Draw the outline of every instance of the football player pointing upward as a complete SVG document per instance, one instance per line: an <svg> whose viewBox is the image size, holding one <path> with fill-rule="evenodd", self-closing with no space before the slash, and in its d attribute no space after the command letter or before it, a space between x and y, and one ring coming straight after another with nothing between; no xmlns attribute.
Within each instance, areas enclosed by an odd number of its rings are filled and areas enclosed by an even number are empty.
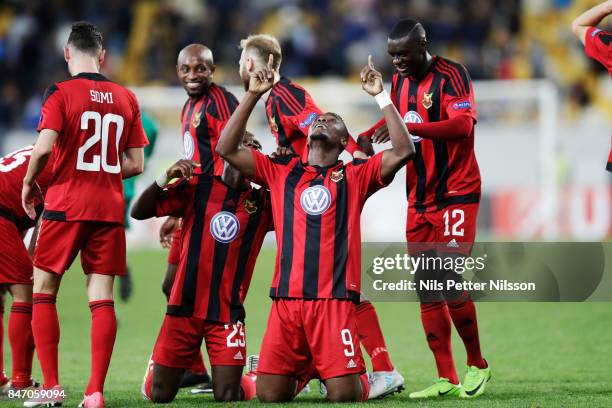
<svg viewBox="0 0 612 408"><path fill-rule="evenodd" d="M45 388L59 390L58 365L59 324L55 303L62 276L72 263L77 254L81 251L81 263L87 276L87 289L92 318L91 337L92 361L91 374L82 405L87 408L104 406L103 387L113 348L117 328L112 293L114 277L126 272L124 219L125 203L121 179L139 174L144 170L143 147L148 144L142 125L139 107L133 93L109 80L99 73L105 54L100 33L91 23L81 22L73 24L64 54L72 78L50 86L45 95L38 129L40 133L32 154L28 170L23 182L22 199L24 208L30 216L34 216L33 200L37 190L36 180L45 166L52 151L56 153L53 176L45 198L45 211L34 259L34 274L32 326L35 344L43 373ZM52 397L48 399L25 401L24 406L56 406L62 403Z"/></svg>
<svg viewBox="0 0 612 408"><path fill-rule="evenodd" d="M406 237L411 255L422 253L434 256L469 256L475 237L481 186L480 174L474 151L474 126L477 118L471 81L467 70L461 65L450 60L429 53L426 33L421 24L413 20L402 20L396 24L389 35L387 50L397 71L393 76L391 97L413 138L416 150L415 158L406 167L406 188L409 206L407 216ZM491 374L487 363L481 353L475 306L466 291L418 291L421 303L421 317L428 344L435 357L439 378L429 388L409 394L411 398L424 398L444 396L476 397L484 391ZM451 345L451 320L462 339L468 356L468 370L461 385L455 368ZM386 141L388 132L383 120L362 135L371 136L375 142ZM457 279L461 276L451 271L448 276L442 276L443 271L435 271L438 280ZM422 270L414 276L416 280L433 279L432 275Z"/></svg>
<svg viewBox="0 0 612 408"><path fill-rule="evenodd" d="M266 102L267 117L271 131L276 136L279 152L290 150L306 159L308 155L308 135L310 126L322 112L312 97L304 88L284 77L277 74ZM374 305L362 296L361 300L357 308L357 326L360 342L371 358L372 368L370 398L376 398L391 394L404 388L404 380L392 364ZM279 64L282 59L282 50L277 38L266 34L255 34L241 40L240 45L242 49L239 71L245 90L249 90L250 74L266 64L268 57L271 53ZM355 150L356 143L349 136L347 148L355 158L368 158L361 150ZM372 147L368 137L357 139L362 149L369 152ZM280 65L274 67L279 69Z"/></svg>
<svg viewBox="0 0 612 408"><path fill-rule="evenodd" d="M216 151L246 176L270 189L274 224L278 246L276 265L270 293L273 301L257 370L257 395L262 402L289 402L314 375L325 381L328 399L333 402L358 401L368 399L369 386L356 332L356 306L360 296L361 258L360 213L368 197L391 181L396 173L415 153L406 127L382 85L382 76L373 67L371 60L361 73L363 89L371 95L375 95L387 121L393 147L366 160L356 159L347 165L338 160L347 143L349 135L344 123L338 115L331 113L320 114L310 127L308 139L309 149L307 160L297 157L270 158L252 149L241 148L240 144L248 119L260 97L272 87L278 64L271 53L267 66L250 74L248 91L223 131Z"/></svg>

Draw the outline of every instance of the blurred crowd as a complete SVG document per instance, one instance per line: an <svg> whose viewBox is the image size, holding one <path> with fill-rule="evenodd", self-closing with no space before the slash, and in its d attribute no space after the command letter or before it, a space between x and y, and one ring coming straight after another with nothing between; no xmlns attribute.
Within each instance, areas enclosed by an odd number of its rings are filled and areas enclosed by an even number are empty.
<svg viewBox="0 0 612 408"><path fill-rule="evenodd" d="M108 54L104 72L113 79L128 85L176 84L175 65L178 50L190 42L202 42L213 49L218 67L216 78L221 83L237 83L238 41L250 33L266 32L280 37L283 48L283 74L294 77L318 77L331 75L353 78L371 52L378 66L388 75L392 70L386 51L387 33L398 19L410 17L422 21L427 29L432 51L459 61L466 65L474 79L497 79L550 77L566 83L569 95L582 103L588 103L588 96L571 76L567 79L550 63L547 35L530 17L547 18L562 15L572 5L566 0L416 0L409 1L343 0L170 0L148 1L96 0L5 0L0 3L0 139L8 128L34 128L38 120L41 97L47 84L67 77L62 51L73 20L88 20L96 24L103 33ZM569 30L568 18L557 18L555 22L562 34ZM568 43L576 50L578 45L570 39Z"/></svg>

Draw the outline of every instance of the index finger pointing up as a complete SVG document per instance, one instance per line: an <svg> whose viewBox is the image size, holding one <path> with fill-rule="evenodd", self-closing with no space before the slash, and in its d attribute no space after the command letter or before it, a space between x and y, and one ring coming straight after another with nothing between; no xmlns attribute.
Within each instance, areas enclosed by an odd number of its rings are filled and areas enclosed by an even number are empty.
<svg viewBox="0 0 612 408"><path fill-rule="evenodd" d="M268 67L268 68L273 69L273 65L274 59L273 54L269 54L268 65L267 63Z"/></svg>
<svg viewBox="0 0 612 408"><path fill-rule="evenodd" d="M370 54L368 57L368 64L369 68L374 69L373 60L372 62L372 57Z"/></svg>

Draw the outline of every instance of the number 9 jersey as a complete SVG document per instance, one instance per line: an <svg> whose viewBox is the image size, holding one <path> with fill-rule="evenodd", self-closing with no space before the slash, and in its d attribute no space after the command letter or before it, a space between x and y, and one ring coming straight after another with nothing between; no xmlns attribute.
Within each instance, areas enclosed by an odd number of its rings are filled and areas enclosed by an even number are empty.
<svg viewBox="0 0 612 408"><path fill-rule="evenodd" d="M148 142L142 126L139 108L135 94L98 73L81 73L61 82L51 85L45 93L38 130L49 129L59 132L54 148L56 158L53 164L53 174L45 199L45 219L60 221L99 221L123 224L125 209L121 170L124 151L130 148L138 148L146 146Z"/></svg>

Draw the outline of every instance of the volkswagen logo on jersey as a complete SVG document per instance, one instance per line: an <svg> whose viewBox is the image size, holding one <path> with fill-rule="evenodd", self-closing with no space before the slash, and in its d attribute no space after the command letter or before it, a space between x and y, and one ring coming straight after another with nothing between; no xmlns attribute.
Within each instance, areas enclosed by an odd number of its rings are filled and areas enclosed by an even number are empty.
<svg viewBox="0 0 612 408"><path fill-rule="evenodd" d="M221 211L213 216L210 222L210 231L215 240L222 243L228 243L233 241L238 235L240 228L239 220L234 214L226 211Z"/></svg>
<svg viewBox="0 0 612 408"><path fill-rule="evenodd" d="M194 152L194 144L193 139L189 131L185 131L183 138L184 148L184 155L183 153L184 159L186 159L191 160L193 156Z"/></svg>
<svg viewBox="0 0 612 408"><path fill-rule="evenodd" d="M405 123L423 123L423 120L419 113L415 111L409 111L405 114L403 119ZM413 142L419 142L423 139L420 137L415 135L411 135Z"/></svg>
<svg viewBox="0 0 612 408"><path fill-rule="evenodd" d="M301 195L300 202L303 209L308 215L321 215L331 206L331 193L324 185L315 185L304 190Z"/></svg>

